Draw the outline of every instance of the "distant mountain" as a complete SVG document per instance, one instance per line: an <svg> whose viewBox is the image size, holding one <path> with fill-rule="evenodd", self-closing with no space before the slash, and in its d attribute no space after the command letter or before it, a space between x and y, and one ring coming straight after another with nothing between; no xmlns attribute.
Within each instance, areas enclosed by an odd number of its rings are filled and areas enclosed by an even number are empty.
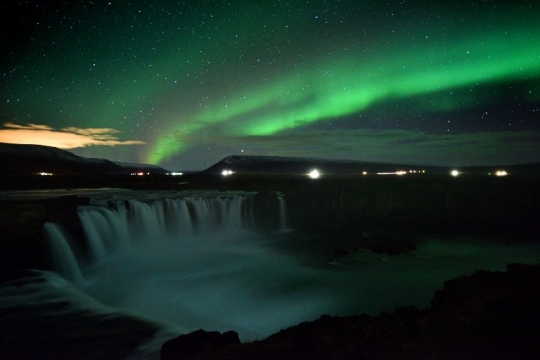
<svg viewBox="0 0 540 360"><path fill-rule="evenodd" d="M394 164L369 162L363 161L318 159L290 157L266 156L255 156L234 155L225 158L201 173L219 174L226 170L230 170L237 173L254 175L258 174L295 175L307 174L314 169L316 169L323 174L334 175L357 175L363 172L371 173L394 172L399 170L404 171L420 171L428 169L439 172L447 171L447 168L442 167Z"/></svg>
<svg viewBox="0 0 540 360"><path fill-rule="evenodd" d="M68 151L49 146L0 143L0 176L11 175L30 175L42 172L55 174L74 175L96 174L101 175L117 175L141 172L153 174L167 174L167 170L155 165L115 162L105 159L80 157ZM316 168L322 175L358 175L364 172L368 174L385 173L393 173L397 171L418 172L424 171L429 174L449 174L453 168L442 166L428 166L345 160L335 160L293 157L232 155L227 157L199 173L206 174L221 174L226 170L249 175L304 175ZM483 175L505 169L510 175L540 175L540 163L500 166L480 166L458 167L459 172L465 175Z"/></svg>
<svg viewBox="0 0 540 360"><path fill-rule="evenodd" d="M37 145L27 145L0 143L0 176L11 175L28 175L37 174L41 172L63 175L77 175L94 174L113 175L128 174L136 172L144 172L154 174L164 174L169 171L155 165L135 164L116 162L104 159L79 157L70 152L53 147Z"/></svg>
<svg viewBox="0 0 540 360"><path fill-rule="evenodd" d="M508 174L531 175L540 175L540 163L492 166L474 166L453 168L446 166L429 166L387 163L379 163L362 161L318 159L290 157L233 155L225 158L202 172L204 174L219 174L229 170L237 173L251 175L300 175L307 174L315 168L322 174L333 175L358 175L364 172L368 174L387 173L391 174L398 171L415 172L424 172L430 174L449 174L452 169L457 169L461 174L476 175L482 175L493 174L497 171L506 170Z"/></svg>

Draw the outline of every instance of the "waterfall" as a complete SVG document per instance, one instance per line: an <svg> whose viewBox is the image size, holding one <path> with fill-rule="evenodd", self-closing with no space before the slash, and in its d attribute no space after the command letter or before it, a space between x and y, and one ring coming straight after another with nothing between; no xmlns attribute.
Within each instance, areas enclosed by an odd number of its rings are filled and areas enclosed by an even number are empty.
<svg viewBox="0 0 540 360"><path fill-rule="evenodd" d="M291 230L289 224L286 203L283 195L278 195L279 207L279 227L280 231L285 232L287 232Z"/></svg>
<svg viewBox="0 0 540 360"><path fill-rule="evenodd" d="M165 199L163 202L164 212L163 212L165 223L165 230L168 234L172 235L180 233L187 237L192 237L194 234L194 230L192 221L186 200L180 201L172 199Z"/></svg>
<svg viewBox="0 0 540 360"><path fill-rule="evenodd" d="M79 285L83 280L83 276L78 263L72 250L63 232L57 224L51 223L45 223L44 228L44 233L45 237L49 242L52 254L53 266L58 273L74 283Z"/></svg>
<svg viewBox="0 0 540 360"><path fill-rule="evenodd" d="M261 214L268 214L275 230L278 226L287 230L287 210L293 209L283 194L277 193L274 198L216 192L210 193L197 192L181 197L151 195L139 192L129 199L119 198L100 200L92 199L91 205L79 206L78 213L83 227L76 232L86 234L70 249L74 236L66 236L57 225L48 223L44 228L44 233L50 241L58 276L68 279L82 293L114 309L132 313L155 322L170 325L175 332L188 332L203 328L208 331L237 331L243 341L261 339L284 328L328 314L343 316L361 313L375 314L390 310L397 304L427 307L434 291L445 279L472 272L481 264L483 268L500 270L509 262L535 263L540 255L539 245L516 246L488 245L484 242L475 242L428 239L420 244L417 257L390 257L366 251L351 254L338 268L329 264L334 248L324 241L304 241L306 235L292 236L274 231L240 231L247 225L254 227L251 219L262 221ZM82 297L70 290L73 296L58 296L56 289L66 290L62 283L49 293L50 283L39 282L32 276L29 281L40 285L38 291L27 287L11 286L8 292L0 290L0 307L29 340L43 345L35 348L37 352L50 346L52 338L75 352L78 344L99 348L110 347L112 353L131 335L139 332L122 321L116 326L108 318L94 317L95 312L72 307ZM260 213L250 214L249 204L262 198ZM24 295L32 294L30 306L20 302L19 291ZM77 309L75 318L65 317L65 309ZM79 267L74 253L84 265ZM141 220L147 228L137 226ZM29 308L29 317L23 310Z"/></svg>
<svg viewBox="0 0 540 360"><path fill-rule="evenodd" d="M103 236L103 232L110 234L109 228L100 213L92 210L79 215L79 217L83 227L86 229L86 235L88 239L88 245L91 256L94 261L97 261L107 253L105 246L102 240Z"/></svg>
<svg viewBox="0 0 540 360"><path fill-rule="evenodd" d="M97 261L103 257L117 245L121 243L128 243L130 239L128 225L126 221L126 213L124 208L115 209L95 206L97 207L86 207L78 210L78 214L87 239L87 243L90 254L93 261Z"/></svg>
<svg viewBox="0 0 540 360"><path fill-rule="evenodd" d="M87 258L93 263L98 262L121 245L127 245L138 242L179 242L192 240L200 236L217 234L231 236L243 230L244 223L252 225L253 217L251 209L251 202L244 202L248 195L209 196L201 195L181 198L167 198L155 200L147 200L131 199L100 206L92 205L79 207L78 214L86 240ZM60 274L76 283L80 283L83 278L78 261L58 224L46 223L44 229L52 250L55 268Z"/></svg>
<svg viewBox="0 0 540 360"><path fill-rule="evenodd" d="M161 202L148 203L135 200L129 200L128 203L128 219L127 219L132 238L147 238L154 235L161 236L165 233L164 224L165 222L163 210L163 206L160 206Z"/></svg>

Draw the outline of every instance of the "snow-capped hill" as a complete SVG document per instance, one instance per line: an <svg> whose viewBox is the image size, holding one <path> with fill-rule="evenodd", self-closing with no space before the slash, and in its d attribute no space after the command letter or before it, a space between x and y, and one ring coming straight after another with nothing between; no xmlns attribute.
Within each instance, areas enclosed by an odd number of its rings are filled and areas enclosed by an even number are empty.
<svg viewBox="0 0 540 360"><path fill-rule="evenodd" d="M292 157L235 155L229 156L207 169L202 173L215 174L220 174L227 170L244 174L266 174L289 175L299 175L306 174L316 168L323 174L342 175L358 174L364 171L394 171L398 165L367 162L363 161L321 159ZM408 166L412 169L420 168L417 166Z"/></svg>
<svg viewBox="0 0 540 360"><path fill-rule="evenodd" d="M133 169L137 169L140 171L148 172L156 174L167 172L166 170L156 165L148 164L129 163L123 162L116 162L114 163L124 168L132 170Z"/></svg>
<svg viewBox="0 0 540 360"><path fill-rule="evenodd" d="M234 173L252 175L305 175L316 169L321 175L357 175L365 173L369 175L378 174L402 174L407 173L411 174L449 175L456 167L441 166L400 164L392 163L380 163L350 160L338 160L292 157L266 156L232 155L225 158L201 173L208 174L221 174L230 172ZM528 164L473 166L458 167L459 172L466 175L485 176L502 170L514 175L540 175L540 163L526 163Z"/></svg>
<svg viewBox="0 0 540 360"><path fill-rule="evenodd" d="M276 164L283 163L283 164L298 163L299 164L308 162L315 163L330 163L353 164L367 164L368 162L361 161L343 160L331 160L327 159L307 158L294 157L272 156L260 156L238 155L231 155L222 160L225 164L266 164Z"/></svg>
<svg viewBox="0 0 540 360"><path fill-rule="evenodd" d="M43 172L47 173L76 175L87 174L128 174L141 171L148 172L155 174L163 174L168 172L164 169L153 165L138 164L118 163L106 159L94 158L85 158L74 154L68 151L48 146L37 145L15 144L0 143L0 175L29 175Z"/></svg>
<svg viewBox="0 0 540 360"><path fill-rule="evenodd" d="M236 155L232 155L234 156L229 156L222 160L223 164L244 166L246 165L269 164L278 163L280 162L285 163L296 162L301 159L275 156L254 156Z"/></svg>

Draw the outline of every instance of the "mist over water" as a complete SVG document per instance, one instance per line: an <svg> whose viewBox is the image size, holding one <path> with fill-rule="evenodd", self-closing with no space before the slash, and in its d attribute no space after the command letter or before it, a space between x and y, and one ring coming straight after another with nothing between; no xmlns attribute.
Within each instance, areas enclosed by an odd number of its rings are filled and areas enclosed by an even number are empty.
<svg viewBox="0 0 540 360"><path fill-rule="evenodd" d="M278 330L285 325L312 318L318 315L329 299L321 294L322 281L310 269L297 265L292 256L278 253L267 246L260 237L246 235L239 237L216 236L208 237L201 236L185 242L153 244L139 244L122 249L87 270L86 292L113 306L132 309L159 321L177 324L187 331L203 328L223 331L235 329L246 338L261 337Z"/></svg>
<svg viewBox="0 0 540 360"><path fill-rule="evenodd" d="M238 332L243 340L259 339L302 321L312 320L323 314L348 315L363 313L376 314L383 310L390 311L399 306L408 305L427 307L435 289L442 287L443 281L481 269L504 270L506 262L530 262L539 261L538 247L471 244L460 242L445 243L438 240L427 241L414 255L389 257L363 252L355 254L341 265L333 266L328 264L328 259L285 252L273 246L272 241L300 241L291 236L277 234L264 236L250 233L238 237L216 236L196 238L186 242L170 243L139 244L120 249L86 270L86 281L83 288L86 293L111 306L132 310L157 321L175 325L179 330L192 331L199 329L226 331L233 330Z"/></svg>
<svg viewBox="0 0 540 360"><path fill-rule="evenodd" d="M535 246L510 246L482 243L469 238L451 242L432 239L422 244L417 251L407 255L394 256L380 255L365 251L354 252L337 264L331 261L333 249L326 244L309 242L304 234L279 231L261 233L253 229L243 229L241 218L241 198L232 198L220 203L188 201L191 207L198 208L198 226L192 218L185 216L186 204L177 203L183 217L176 229L159 223L161 218L148 215L146 219L138 215L137 222L148 221L146 232L140 228L135 232L129 229L119 231L130 234L130 239L117 241L114 250L83 270L86 277L81 289L108 305L133 311L159 322L170 324L181 331L193 331L200 328L223 331L236 330L243 341L260 339L291 325L317 318L323 314L336 315L349 315L363 313L376 314L383 310L390 311L399 306L408 305L427 307L435 289L442 287L444 281L479 269L504 270L507 262L534 262L540 259L539 249ZM147 231L153 225L155 230ZM132 204L131 210L138 208ZM81 213L82 218L89 213Z"/></svg>
<svg viewBox="0 0 540 360"><path fill-rule="evenodd" d="M406 255L390 256L355 250L339 262L333 261L333 247L327 243L310 241L308 235L293 231L258 231L253 225L244 196L235 196L220 198L190 198L149 202L139 201L119 202L114 207L92 206L80 208L79 215L89 242L88 260L78 262L79 270L83 278L76 284L81 291L104 304L164 324L178 333L189 332L199 329L224 331L236 330L243 341L261 339L282 329L324 315L377 314L381 311L391 311L399 306L413 305L423 309L428 306L435 290L442 287L444 281L478 270L504 270L507 263L517 262L532 263L540 261L540 248L535 245L509 245L483 242L473 239L441 239L434 237L419 244L418 250ZM71 259L59 269L67 279L73 271L64 269L74 264ZM46 231L57 235L57 229L49 224ZM285 206L283 198L279 206Z"/></svg>

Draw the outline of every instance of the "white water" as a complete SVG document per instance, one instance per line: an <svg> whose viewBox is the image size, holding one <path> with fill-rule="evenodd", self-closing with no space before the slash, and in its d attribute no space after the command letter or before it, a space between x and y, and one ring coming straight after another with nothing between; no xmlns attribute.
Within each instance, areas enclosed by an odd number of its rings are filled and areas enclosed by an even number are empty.
<svg viewBox="0 0 540 360"><path fill-rule="evenodd" d="M85 360L126 358L141 360L159 359L159 350L162 343L178 334L146 319L138 318L106 305L87 295L64 278L52 272L34 270L28 273L27 277L0 284L0 349L3 359L78 359ZM154 336L142 336L136 332L148 327L154 331ZM138 348L129 347L133 343L143 342Z"/></svg>
<svg viewBox="0 0 540 360"><path fill-rule="evenodd" d="M434 290L441 287L444 281L479 269L503 270L508 262L537 262L540 258L538 246L512 246L482 243L468 239L461 241L442 241L435 239L422 244L413 255L392 257L377 255L366 251L354 253L339 266L329 265L333 250L331 245L308 242L302 234L277 232L260 234L251 230L254 225L246 196L235 195L228 197L191 197L183 199L162 199L155 201L130 200L126 202L117 202L114 208L99 206L82 207L79 212L89 244L91 265L80 265L84 279L77 283L84 293L112 307L129 311L172 326L184 332L200 329L239 332L242 340L259 339L302 321L312 320L323 314L342 315L388 311L403 305L428 306Z"/></svg>
<svg viewBox="0 0 540 360"><path fill-rule="evenodd" d="M289 225L287 208L285 200L283 196L278 196L279 206L279 221L280 231L285 232L291 231L291 229Z"/></svg>
<svg viewBox="0 0 540 360"><path fill-rule="evenodd" d="M81 270L73 252L70 247L66 238L59 226L53 223L46 223L43 230L45 237L51 242L51 253L53 265L58 273L75 284L82 284L83 280L83 276Z"/></svg>

